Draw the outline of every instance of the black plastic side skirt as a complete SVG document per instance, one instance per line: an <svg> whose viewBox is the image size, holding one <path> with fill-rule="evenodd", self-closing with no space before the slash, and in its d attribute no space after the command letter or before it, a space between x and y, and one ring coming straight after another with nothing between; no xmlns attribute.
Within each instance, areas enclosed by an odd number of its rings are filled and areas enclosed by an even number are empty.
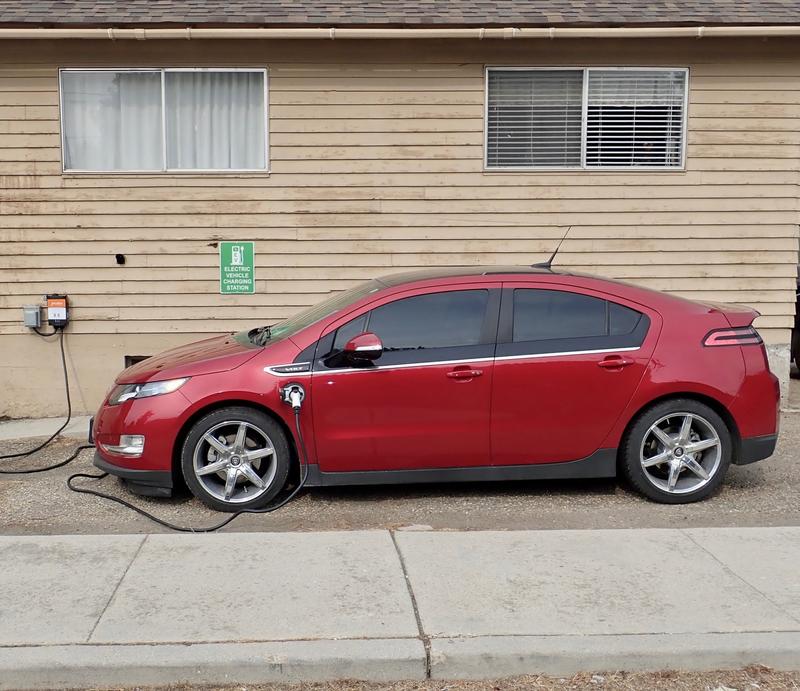
<svg viewBox="0 0 800 691"><path fill-rule="evenodd" d="M317 464L309 465L306 486L314 487L329 486L463 482L532 480L595 478L608 478L616 476L617 449L600 449L588 457L574 461L505 466L464 467L404 470L343 472L322 472Z"/></svg>

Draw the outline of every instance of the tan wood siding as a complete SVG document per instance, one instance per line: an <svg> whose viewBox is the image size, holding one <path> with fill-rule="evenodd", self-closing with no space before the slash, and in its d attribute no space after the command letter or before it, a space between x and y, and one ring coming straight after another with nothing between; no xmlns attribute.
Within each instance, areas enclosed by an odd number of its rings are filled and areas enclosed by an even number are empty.
<svg viewBox="0 0 800 691"><path fill-rule="evenodd" d="M6 42L0 45L0 337L23 333L20 307L51 291L69 292L74 305L72 332L124 339L126 334L155 334L217 332L277 320L333 291L372 276L422 266L469 264L526 264L544 259L567 227L573 226L556 263L564 267L621 278L698 299L750 303L764 315L757 322L769 342L786 344L793 317L798 243L800 160L800 55L797 41L640 41L238 42ZM58 67L89 66L265 66L269 69L270 173L238 175L170 174L62 175L58 105ZM690 68L687 162L685 171L483 172L483 144L484 65L660 65ZM223 239L256 241L256 295L219 296L216 243ZM115 253L126 254L126 266L115 265Z"/></svg>

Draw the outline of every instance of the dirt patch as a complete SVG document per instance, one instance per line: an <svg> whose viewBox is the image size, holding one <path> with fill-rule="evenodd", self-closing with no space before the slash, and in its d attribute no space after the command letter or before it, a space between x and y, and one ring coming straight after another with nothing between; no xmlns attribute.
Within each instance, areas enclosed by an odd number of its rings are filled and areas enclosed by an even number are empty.
<svg viewBox="0 0 800 691"><path fill-rule="evenodd" d="M152 687L149 691L187 691L193 688L246 691L553 691L657 691L790 691L800 689L800 672L781 672L758 666L752 666L742 670L709 672L666 672L650 673L638 672L584 673L569 677L551 677L534 675L498 680L476 681L459 681L437 680L378 683L347 681L320 683L222 686L176 686Z"/></svg>

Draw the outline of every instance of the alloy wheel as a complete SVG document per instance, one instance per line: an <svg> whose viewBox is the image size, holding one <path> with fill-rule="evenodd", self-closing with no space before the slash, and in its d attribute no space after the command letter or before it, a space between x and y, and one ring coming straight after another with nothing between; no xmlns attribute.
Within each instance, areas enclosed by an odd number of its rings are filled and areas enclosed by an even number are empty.
<svg viewBox="0 0 800 691"><path fill-rule="evenodd" d="M644 436L640 450L640 462L646 478L654 487L671 494L686 494L697 491L710 482L719 467L722 457L722 445L719 435L712 424L703 417L694 413L676 412L663 417L652 424Z"/></svg>
<svg viewBox="0 0 800 691"><path fill-rule="evenodd" d="M197 443L193 453L193 467L195 475L206 491L218 500L233 504L248 502L257 498L268 491L275 477L277 467L274 445L266 432L249 422L235 420L220 423L207 430Z"/></svg>

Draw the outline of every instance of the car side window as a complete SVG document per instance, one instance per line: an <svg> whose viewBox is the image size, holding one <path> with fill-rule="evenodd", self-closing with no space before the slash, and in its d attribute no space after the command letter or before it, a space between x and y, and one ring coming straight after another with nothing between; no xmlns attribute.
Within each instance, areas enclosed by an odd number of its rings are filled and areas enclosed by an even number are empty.
<svg viewBox="0 0 800 691"><path fill-rule="evenodd" d="M609 335L621 335L633 333L643 316L642 314L634 310L612 302L608 302L609 308Z"/></svg>
<svg viewBox="0 0 800 691"><path fill-rule="evenodd" d="M377 334L384 346L383 355L373 364L377 366L420 363L474 357L492 357L494 348L492 329L487 327L491 291L485 289L440 292L399 299L381 306L339 327L335 333L321 340L316 368L335 369L353 366L338 356L346 342L359 333L367 331ZM371 367L371 363L363 363L362 367Z"/></svg>
<svg viewBox="0 0 800 691"><path fill-rule="evenodd" d="M372 311L369 318L367 330L376 334L383 342L385 352L478 345L481 341L481 333L489 295L488 290L468 290L428 294L401 299L382 306Z"/></svg>
<svg viewBox="0 0 800 691"><path fill-rule="evenodd" d="M350 340L357 335L366 331L366 326L368 314L364 314L346 323L337 329L332 346L333 351L341 351L347 343Z"/></svg>
<svg viewBox="0 0 800 691"><path fill-rule="evenodd" d="M551 290L516 289L513 298L513 342L586 337L606 335L607 321L607 301L580 294Z"/></svg>
<svg viewBox="0 0 800 691"><path fill-rule="evenodd" d="M518 289L511 289L510 330L504 343L498 346L498 356L509 355L563 353L590 350L637 347L643 342L649 327L649 319L646 315L623 305L604 299L580 293L548 289Z"/></svg>

